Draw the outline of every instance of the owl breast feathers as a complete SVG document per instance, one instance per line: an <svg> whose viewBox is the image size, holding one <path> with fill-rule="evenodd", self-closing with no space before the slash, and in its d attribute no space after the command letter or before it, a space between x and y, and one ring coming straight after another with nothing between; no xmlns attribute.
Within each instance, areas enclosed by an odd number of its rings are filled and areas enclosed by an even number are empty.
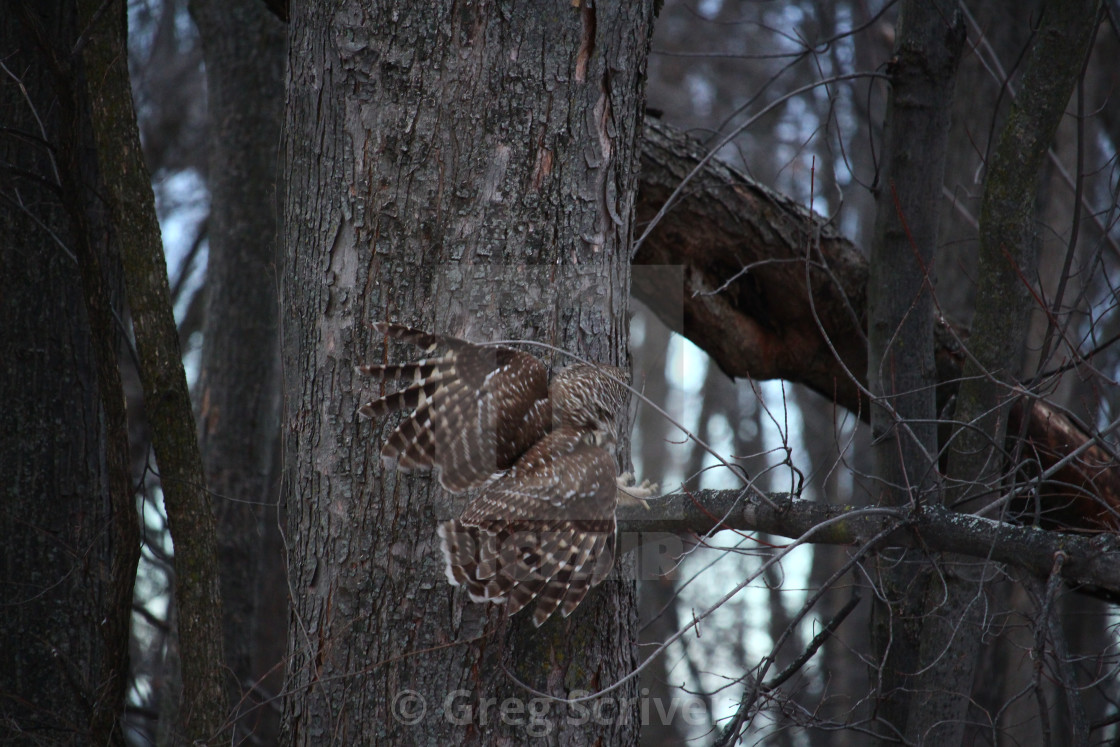
<svg viewBox="0 0 1120 747"><path fill-rule="evenodd" d="M384 335L423 348L427 357L408 364L359 366L363 375L404 382L404 388L361 406L358 413L371 419L396 410L413 410L389 436L381 451L383 466L401 471L437 470L442 487L454 493L481 488L458 519L441 523L438 529L449 583L465 587L473 601L505 603L511 615L536 600L533 621L538 627L559 608L565 617L577 607L591 587L601 582L613 566L619 474L613 453L619 420L626 415L628 373L621 368L577 364L557 372L550 385L545 365L532 355L504 347L479 345L456 338L431 334L383 321L373 326Z"/></svg>

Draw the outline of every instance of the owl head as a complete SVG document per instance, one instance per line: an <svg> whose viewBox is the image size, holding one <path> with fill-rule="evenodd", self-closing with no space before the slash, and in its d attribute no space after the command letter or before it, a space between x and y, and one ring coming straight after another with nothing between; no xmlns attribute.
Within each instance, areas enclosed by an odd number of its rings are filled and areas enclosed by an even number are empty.
<svg viewBox="0 0 1120 747"><path fill-rule="evenodd" d="M597 443L616 442L620 422L625 418L630 394L623 382L629 382L631 376L627 370L611 366L576 364L563 369L554 376L550 386L550 393L556 425L576 428L593 434Z"/></svg>

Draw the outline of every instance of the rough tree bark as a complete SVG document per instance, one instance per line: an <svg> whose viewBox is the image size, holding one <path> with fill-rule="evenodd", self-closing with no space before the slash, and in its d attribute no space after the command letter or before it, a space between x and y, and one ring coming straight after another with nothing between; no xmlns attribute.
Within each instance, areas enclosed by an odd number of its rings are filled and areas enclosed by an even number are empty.
<svg viewBox="0 0 1120 747"><path fill-rule="evenodd" d="M283 671L287 592L277 515L280 383L279 369L278 278L276 270L276 159L282 121L287 28L257 0L192 0L189 8L199 30L205 62L210 150L208 180L211 197L206 287L207 301L199 384L199 439L208 487L216 503L223 609L224 648L228 667L235 678L235 699L240 712L238 740L250 733L263 743L273 743L278 736L279 712L265 702L278 691Z"/></svg>
<svg viewBox="0 0 1120 747"><path fill-rule="evenodd" d="M175 738L195 742L217 738L225 727L229 707L225 696L215 522L204 483L194 419L170 299L165 260L149 174L143 158L127 69L127 14L124 0L79 0L78 11L83 34L80 48L85 66L98 159L105 184L104 196L115 232L121 237L121 253L129 308L131 313L145 404L175 551L175 597L184 699L179 710L180 731Z"/></svg>
<svg viewBox="0 0 1120 747"><path fill-rule="evenodd" d="M0 390L5 406L0 409L0 599L0 741L124 744L120 721L128 679L128 634L139 541L138 524L128 470L128 435L117 359L123 338L115 317L121 310L119 258L99 199L99 178L80 63L71 57L79 27L72 3L18 4L0 27L0 185L0 308L3 369Z"/></svg>
<svg viewBox="0 0 1120 747"><path fill-rule="evenodd" d="M478 338L512 336L553 343L605 362L624 360L632 214L645 60L653 12L649 3L488 6L350 1L328 13L315 3L292 8L291 81L283 151L286 165L284 301L289 572L294 598L283 727L291 744L319 744L326 738L357 743L515 743L547 733L555 743L633 744L637 737L636 679L606 703L573 709L535 697L514 684L513 676L557 698L602 689L633 670L635 610L632 579L606 581L572 616L535 629L524 615L506 621L498 608L469 604L444 581L433 526L455 510L426 477L383 473L377 453L391 423L362 424L355 409L366 397L351 367L359 361L409 355L372 338L368 321L387 318Z"/></svg>

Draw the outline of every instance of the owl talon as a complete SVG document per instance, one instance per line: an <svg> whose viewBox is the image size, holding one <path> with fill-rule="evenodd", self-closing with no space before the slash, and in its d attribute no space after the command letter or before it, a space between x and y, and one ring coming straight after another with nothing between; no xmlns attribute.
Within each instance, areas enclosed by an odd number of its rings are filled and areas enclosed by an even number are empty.
<svg viewBox="0 0 1120 747"><path fill-rule="evenodd" d="M650 507L645 499L655 496L659 493L659 485L644 479L641 484L635 484L634 475L630 472L625 472L618 476L617 480L618 494L617 501L619 506L629 506L640 505L650 511Z"/></svg>

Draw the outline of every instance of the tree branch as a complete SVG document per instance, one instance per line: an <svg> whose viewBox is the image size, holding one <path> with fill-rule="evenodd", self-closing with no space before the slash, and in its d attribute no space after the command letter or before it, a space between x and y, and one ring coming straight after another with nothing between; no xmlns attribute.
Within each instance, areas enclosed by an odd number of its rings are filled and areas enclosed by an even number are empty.
<svg viewBox="0 0 1120 747"><path fill-rule="evenodd" d="M942 507L924 507L920 512L908 507L859 509L851 506L798 499L789 494L769 493L770 503L747 499L742 491L728 490L718 491L704 490L686 494L676 493L650 503L651 508L619 507L618 514L619 528L622 533L690 533L705 534L717 529L766 533L795 539L830 520L811 537L813 544L858 545L889 529L895 528L876 549L917 548L932 553L955 553L1003 563L1045 579L1051 574L1056 552L1066 553L1060 574L1067 583L1113 599L1120 599L1120 537L1110 534L1084 536L1013 525L972 515L958 513ZM850 517L843 521L832 521L844 516Z"/></svg>
<svg viewBox="0 0 1120 747"><path fill-rule="evenodd" d="M682 267L684 284L676 273L634 272L633 292L671 328L700 346L728 376L798 382L867 419L869 410L866 394L866 315L868 264L862 251L819 216L713 158L699 171L635 252L634 265ZM1079 448L1084 452L1052 475L1042 494L1046 525L1120 532L1120 467L1110 453L1054 405L1035 399L1026 415L1026 448L1045 471ZM643 147L641 180L636 208L639 221L651 221L675 189L706 154L702 146L687 135L647 117ZM938 317L935 329L939 411L955 394L965 358L961 342L968 334ZM1019 434L1025 413L1020 405L1010 412L1008 433Z"/></svg>

